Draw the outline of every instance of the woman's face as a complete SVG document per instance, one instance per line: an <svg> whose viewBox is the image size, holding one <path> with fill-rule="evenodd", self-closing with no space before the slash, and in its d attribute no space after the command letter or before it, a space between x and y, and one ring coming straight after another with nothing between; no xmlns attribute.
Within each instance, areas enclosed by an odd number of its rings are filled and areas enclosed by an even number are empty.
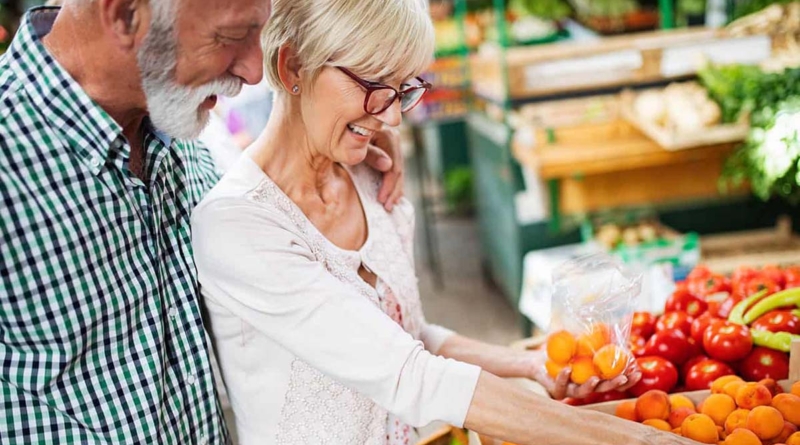
<svg viewBox="0 0 800 445"><path fill-rule="evenodd" d="M381 129L383 125L398 126L401 122L400 102L396 100L387 110L375 115L370 115L364 109L364 101L367 93L365 89L343 72L333 67L324 67L308 91L301 93L301 110L311 144L318 153L334 161L347 165L355 165L363 161L367 153L367 147L373 134ZM372 79L368 77L364 80L379 81L395 88L400 89L401 80Z"/></svg>

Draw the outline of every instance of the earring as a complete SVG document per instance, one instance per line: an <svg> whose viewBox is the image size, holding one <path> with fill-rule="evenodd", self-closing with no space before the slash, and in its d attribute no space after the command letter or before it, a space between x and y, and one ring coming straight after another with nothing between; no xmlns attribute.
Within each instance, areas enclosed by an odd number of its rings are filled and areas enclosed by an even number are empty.
<svg viewBox="0 0 800 445"><path fill-rule="evenodd" d="M298 85L294 85L292 88L292 93L297 94L300 92L300 87Z"/></svg>

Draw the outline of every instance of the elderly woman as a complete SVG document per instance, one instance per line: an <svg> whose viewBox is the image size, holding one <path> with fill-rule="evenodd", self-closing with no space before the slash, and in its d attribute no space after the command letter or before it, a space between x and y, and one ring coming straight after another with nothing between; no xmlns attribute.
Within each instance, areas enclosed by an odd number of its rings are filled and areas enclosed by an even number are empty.
<svg viewBox="0 0 800 445"><path fill-rule="evenodd" d="M610 382L591 381L579 388L567 386L568 373L560 374L558 384L545 377L542 354L514 351L470 340L424 321L413 264L413 209L406 200L388 212L378 201L378 175L362 165L371 135L385 126L399 126L402 114L417 104L430 85L418 77L429 62L433 46L433 30L423 0L273 0L273 17L262 35L268 80L277 92L273 112L267 128L194 212L192 224L197 268L209 318L209 326L235 414L238 433L243 444L413 444L415 428L437 419L521 444L606 444L685 443L678 437L595 412L583 412L522 389L498 377L537 378L559 394L585 395L594 390L607 390L632 383L638 376L622 376Z"/></svg>

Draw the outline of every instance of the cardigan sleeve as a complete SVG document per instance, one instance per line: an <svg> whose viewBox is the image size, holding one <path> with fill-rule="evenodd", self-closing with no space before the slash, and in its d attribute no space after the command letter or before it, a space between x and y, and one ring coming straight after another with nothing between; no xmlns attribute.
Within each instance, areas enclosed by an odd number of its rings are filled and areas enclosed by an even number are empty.
<svg viewBox="0 0 800 445"><path fill-rule="evenodd" d="M196 209L192 219L194 255L203 293L310 365L337 381L358 391L411 425L421 426L438 419L462 427L481 371L479 367L433 355L364 296L347 286L316 259L304 236L285 223L279 213L242 198L225 198L207 201Z"/></svg>

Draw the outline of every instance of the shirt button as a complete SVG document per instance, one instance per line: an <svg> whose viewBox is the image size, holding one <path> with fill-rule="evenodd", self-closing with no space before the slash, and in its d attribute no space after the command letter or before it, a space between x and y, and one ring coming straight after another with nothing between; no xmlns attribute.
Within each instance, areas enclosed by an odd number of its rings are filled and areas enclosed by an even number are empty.
<svg viewBox="0 0 800 445"><path fill-rule="evenodd" d="M172 319L175 319L178 313L177 309L174 306L170 308L168 312L168 316Z"/></svg>
<svg viewBox="0 0 800 445"><path fill-rule="evenodd" d="M187 383L193 386L196 381L196 378L194 374L189 374L187 378Z"/></svg>
<svg viewBox="0 0 800 445"><path fill-rule="evenodd" d="M91 166L95 168L99 167L101 165L101 161L100 159L96 157L92 157L91 161L90 162Z"/></svg>

